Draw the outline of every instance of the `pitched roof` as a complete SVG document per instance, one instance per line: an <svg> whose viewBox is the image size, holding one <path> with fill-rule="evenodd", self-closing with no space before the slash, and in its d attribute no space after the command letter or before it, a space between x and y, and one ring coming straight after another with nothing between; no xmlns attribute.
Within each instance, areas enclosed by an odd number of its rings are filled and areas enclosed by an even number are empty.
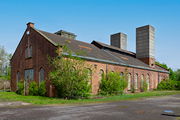
<svg viewBox="0 0 180 120"><path fill-rule="evenodd" d="M109 49L109 50L118 52L122 54L126 54L132 56L134 56L135 58L136 54L130 51L125 50L109 45L108 45L104 43L102 43L98 41L92 41L91 45L92 44L93 44L97 46L102 49L102 48L105 49Z"/></svg>
<svg viewBox="0 0 180 120"><path fill-rule="evenodd" d="M78 55L85 58L86 59L90 59L92 60L104 62L111 63L128 66L142 68L140 69L157 70L163 72L168 72L165 70L161 69L158 67L155 69L150 68L148 65L136 58L136 54L132 52L120 49L106 44L95 41L94 40L91 44L77 40L68 39L56 34L51 33L40 30L35 29L37 32L43 36L49 41L56 46L59 45L67 45L67 46L74 54L78 53Z"/></svg>
<svg viewBox="0 0 180 120"><path fill-rule="evenodd" d="M105 59L107 60L116 62L117 61L112 58L111 58L105 54L104 53L102 50L95 46L95 45L80 41L76 40L68 39L55 34L46 32L41 30L36 30L39 32L49 40L50 40L50 42L54 43L55 46L60 45L65 45L75 54L77 54L78 52L79 55L89 57L101 59Z"/></svg>

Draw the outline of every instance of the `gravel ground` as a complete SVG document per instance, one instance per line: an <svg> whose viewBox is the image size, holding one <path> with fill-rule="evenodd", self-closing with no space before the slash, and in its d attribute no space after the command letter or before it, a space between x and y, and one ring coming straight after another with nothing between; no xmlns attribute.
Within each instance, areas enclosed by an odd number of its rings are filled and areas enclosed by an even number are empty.
<svg viewBox="0 0 180 120"><path fill-rule="evenodd" d="M173 96L155 97L143 99L138 100L124 101L109 103L94 104L82 105L73 105L69 106L67 105L47 106L43 106L21 105L7 105L1 106L2 103L0 103L0 120L180 120L180 95L171 95ZM172 113L164 115L164 110L171 110L175 112L173 113Z"/></svg>

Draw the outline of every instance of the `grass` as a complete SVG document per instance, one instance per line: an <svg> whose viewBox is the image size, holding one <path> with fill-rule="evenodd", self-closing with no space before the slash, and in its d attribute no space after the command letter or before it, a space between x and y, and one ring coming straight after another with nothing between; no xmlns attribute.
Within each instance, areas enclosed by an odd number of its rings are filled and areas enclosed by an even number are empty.
<svg viewBox="0 0 180 120"><path fill-rule="evenodd" d="M113 96L108 96L101 98L96 99L96 98L87 99L69 100L61 99L57 98L53 98L37 96L27 96L17 95L16 93L12 92L0 92L0 102L5 101L21 101L25 102L39 105L56 104L79 104L94 103L109 102L125 100L130 100L144 98L156 96L162 96L169 95L180 94L180 91L151 91L153 92L148 92L132 94L128 94Z"/></svg>

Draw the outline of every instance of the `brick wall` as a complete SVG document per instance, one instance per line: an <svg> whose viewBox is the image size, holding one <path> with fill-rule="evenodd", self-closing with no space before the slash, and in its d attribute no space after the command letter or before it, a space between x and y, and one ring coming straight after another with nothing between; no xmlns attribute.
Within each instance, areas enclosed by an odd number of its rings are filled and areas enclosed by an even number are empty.
<svg viewBox="0 0 180 120"><path fill-rule="evenodd" d="M17 78L17 72L21 73L20 74L20 79L24 80L24 70L27 69L33 68L34 70L34 79L38 84L39 78L39 71L42 67L45 71L45 78L47 82L46 87L47 85L47 90L48 96L55 96L55 88L50 84L50 80L48 78L48 73L50 70L47 57L50 56L52 57L56 55L55 53L56 47L30 27L25 31L25 32L13 56L11 60L11 65L12 69L11 74L11 87L12 91L16 91L17 85L16 76ZM99 89L100 78L100 72L101 68L105 73L112 71L115 71L120 73L126 71L131 74L131 83L133 83L135 73L136 74L138 74L138 90L139 92L141 75L143 74L146 77L148 73L150 77L150 90L151 90L157 87L158 82L168 77L168 74L164 73L159 73L157 72L140 69L126 67L109 64L102 63L91 61L85 61L93 67L92 72L92 92L93 94L97 94ZM25 56L25 50L27 46L28 41L28 37L26 34L27 31L30 31L29 41L32 46L33 50L32 58L26 59Z"/></svg>
<svg viewBox="0 0 180 120"><path fill-rule="evenodd" d="M56 47L53 45L48 41L44 39L44 37L37 33L34 29L30 28L28 28L25 32L23 36L21 41L18 46L11 60L11 68L12 66L11 75L11 85L12 91L16 91L17 85L16 77L18 71L20 74L20 79L23 80L24 80L24 70L33 68L34 70L34 79L38 84L39 78L39 71L42 67L45 71L45 77L47 81L47 87L49 97L50 85L50 81L47 79L48 73L50 69L48 64L49 64L48 60L48 56L52 56L51 57L55 56L55 53ZM32 51L32 58L25 59L25 50L27 46L28 42L28 36L26 35L26 31L30 30L28 31L30 31L29 41L32 46L33 50Z"/></svg>
<svg viewBox="0 0 180 120"><path fill-rule="evenodd" d="M88 64L92 64L90 65L95 67L93 68L92 81L92 92L93 94L97 94L97 93L99 89L99 83L101 76L100 78L100 73L99 75L101 68L105 73L108 72L112 71L121 73L121 72L125 73L126 72L131 74L131 84L133 84L134 80L135 73L136 74L138 74L138 89L135 91L140 91L140 85L141 79L141 75L144 75L145 79L146 78L148 74L150 77L150 90L152 90L156 88L157 88L158 82L159 81L163 80L164 79L168 78L169 75L166 73L161 73L153 71L146 70L134 68L127 67L114 65L102 63L90 61L87 61ZM126 91L128 92L127 89ZM159 80L160 79L162 80Z"/></svg>

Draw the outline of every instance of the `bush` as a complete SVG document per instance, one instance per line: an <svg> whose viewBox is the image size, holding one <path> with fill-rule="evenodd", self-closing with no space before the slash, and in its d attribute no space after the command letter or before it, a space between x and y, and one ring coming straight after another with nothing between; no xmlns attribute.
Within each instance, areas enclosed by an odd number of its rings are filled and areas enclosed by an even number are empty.
<svg viewBox="0 0 180 120"><path fill-rule="evenodd" d="M168 80L164 80L159 83L157 89L160 90L180 90L180 81L178 81L167 79Z"/></svg>
<svg viewBox="0 0 180 120"><path fill-rule="evenodd" d="M58 95L58 97L69 99L73 99L82 98L90 96L90 89L91 87L89 83L90 79L90 75L88 73L87 67L89 68L86 63L82 60L78 58L71 56L70 52L67 54L70 54L65 57L60 53L59 54L57 49L57 52L58 56L50 59L50 64L53 69L52 70L49 75L49 79L51 80L53 84L56 88ZM60 47L58 48L60 52L62 51Z"/></svg>
<svg viewBox="0 0 180 120"><path fill-rule="evenodd" d="M141 83L141 87L140 88L141 92L143 92L147 91L148 84L147 83L145 80L142 80Z"/></svg>
<svg viewBox="0 0 180 120"><path fill-rule="evenodd" d="M75 99L79 98L86 97L90 96L90 84L88 84L88 76L86 72L83 69L82 73L81 70L77 70L69 72L67 71L60 74L60 72L58 71L51 72L50 75L52 81L54 86L56 87L58 95L58 97L60 97L68 99Z"/></svg>
<svg viewBox="0 0 180 120"><path fill-rule="evenodd" d="M40 96L45 96L46 94L46 86L45 82L41 82L39 86L38 93Z"/></svg>
<svg viewBox="0 0 180 120"><path fill-rule="evenodd" d="M36 82L35 81L31 81L33 82L30 82L29 87L29 95L35 96L38 95L38 86Z"/></svg>
<svg viewBox="0 0 180 120"><path fill-rule="evenodd" d="M24 93L24 84L21 80L21 82L18 82L17 86L17 90L16 93L20 95L23 95Z"/></svg>
<svg viewBox="0 0 180 120"><path fill-rule="evenodd" d="M119 73L114 72L110 72L108 73L106 74L108 75L103 75L100 86L100 94L105 95L112 95L119 94L123 94L124 89L127 87L127 81L123 78L125 77L121 77L119 74Z"/></svg>
<svg viewBox="0 0 180 120"><path fill-rule="evenodd" d="M175 88L175 90L180 90L180 81L176 81Z"/></svg>

